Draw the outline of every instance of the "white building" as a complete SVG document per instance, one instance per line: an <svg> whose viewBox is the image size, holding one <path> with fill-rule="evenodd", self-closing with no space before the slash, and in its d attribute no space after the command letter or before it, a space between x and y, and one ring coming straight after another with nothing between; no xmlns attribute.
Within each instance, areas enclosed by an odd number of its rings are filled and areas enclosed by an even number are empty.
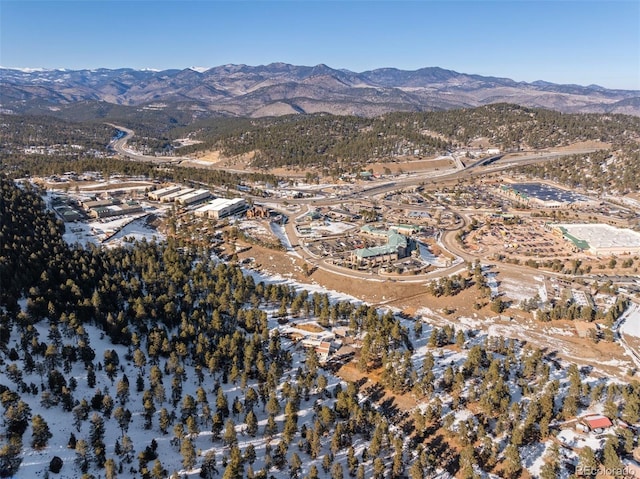
<svg viewBox="0 0 640 479"><path fill-rule="evenodd" d="M196 215L219 219L244 211L248 206L246 202L243 198L235 198L231 199L217 198L215 200L199 208L195 212Z"/></svg>
<svg viewBox="0 0 640 479"><path fill-rule="evenodd" d="M202 200L210 198L212 196L210 191L206 189L199 189L190 193L177 197L175 201L182 205L189 205L197 202Z"/></svg>
<svg viewBox="0 0 640 479"><path fill-rule="evenodd" d="M172 185L153 191L149 192L148 196L150 200L158 201L163 197L172 193L179 191L181 187L176 185Z"/></svg>
<svg viewBox="0 0 640 479"><path fill-rule="evenodd" d="M176 201L178 197L189 194L196 190L192 189L194 188L180 188L179 190L161 197L160 201L165 203L170 202Z"/></svg>
<svg viewBox="0 0 640 479"><path fill-rule="evenodd" d="M551 226L565 238L575 244L575 246L583 250L587 250L594 255L635 254L640 253L640 233L629 229L619 228L606 224L556 224Z"/></svg>

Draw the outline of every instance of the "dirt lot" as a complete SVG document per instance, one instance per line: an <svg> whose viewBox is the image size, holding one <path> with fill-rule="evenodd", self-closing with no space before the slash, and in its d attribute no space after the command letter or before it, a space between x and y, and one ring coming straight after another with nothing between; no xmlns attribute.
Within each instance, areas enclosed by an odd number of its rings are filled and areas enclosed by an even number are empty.
<svg viewBox="0 0 640 479"><path fill-rule="evenodd" d="M393 174L442 170L455 167L450 159L425 159L414 157L407 157L407 159L396 161L387 161L371 163L366 169L372 168L375 174L384 174L386 168ZM194 166L209 166L212 168L240 170L249 172L258 170L249 166L255 156L255 152L250 153L229 158L222 155L221 151L215 150L210 150L192 155L197 162L192 162ZM317 174L319 169L311 168L306 169L298 168L274 168L268 171L276 176L287 177L304 178L307 173ZM189 162L183 162L183 164L189 164Z"/></svg>
<svg viewBox="0 0 640 479"><path fill-rule="evenodd" d="M153 186L152 181L138 181L118 182L112 181L108 183L101 182L85 181L51 182L45 181L38 181L39 184L48 189L67 190L71 192L79 191L85 193L123 189L143 189Z"/></svg>
<svg viewBox="0 0 640 479"><path fill-rule="evenodd" d="M372 169L375 174L384 174L387 167L393 175L394 174L413 172L423 172L428 171L443 170L451 168L455 166L451 160L447 159L410 159L405 161L389 162L376 162L367 166Z"/></svg>
<svg viewBox="0 0 640 479"><path fill-rule="evenodd" d="M346 381L352 382L361 383L361 389L364 390L370 388L375 387L379 384L380 378L381 370L376 370L365 373L360 372L354 363L348 363L340 368L337 375ZM377 401L381 403L388 401L399 409L404 412L410 411L417 406L418 402L412 394L394 394L385 389L384 396Z"/></svg>
<svg viewBox="0 0 640 479"><path fill-rule="evenodd" d="M500 220L488 221L485 225L470 233L465 239L465 247L469 252L486 256L492 256L497 253L503 254L525 260L530 257L536 259L551 259L559 257L572 257L572 249L570 244L562 238L545 229L545 221L522 218L522 225L511 225L505 224Z"/></svg>

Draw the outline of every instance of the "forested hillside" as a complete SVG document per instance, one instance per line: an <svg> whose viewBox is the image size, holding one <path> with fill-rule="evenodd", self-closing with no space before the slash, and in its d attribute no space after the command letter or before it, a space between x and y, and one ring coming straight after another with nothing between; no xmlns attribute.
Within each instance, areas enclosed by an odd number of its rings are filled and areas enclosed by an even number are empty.
<svg viewBox="0 0 640 479"><path fill-rule="evenodd" d="M261 167L316 165L335 168L340 166L359 165L378 159L390 159L410 155L432 155L442 153L453 147L464 147L474 140L480 138L504 151L512 151L563 146L581 141L596 140L612 143L618 147L640 138L640 119L632 116L590 114L586 115L566 114L540 109L532 109L506 104L498 104L476 108L423 113L392 113L375 118L324 115L298 116L253 120L250 125L237 123L232 131L224 134L217 120L207 120L167 133L174 138L189 135L204 142L180 149L182 155L205 149L218 149L231 156L255 151L254 166Z"/></svg>
<svg viewBox="0 0 640 479"><path fill-rule="evenodd" d="M125 161L115 157L108 149L109 141L118 133L115 128L104 123L92 121L84 122L71 122L47 116L34 116L0 115L0 172L12 177L37 176L47 176L72 171L95 171L103 173L105 177L111 174L119 174L131 176L142 176L163 181L178 181L190 184L203 184L235 187L244 178L267 181L274 183L278 180L268 173L262 174L239 175L222 170L210 170L178 167L158 168L155 164ZM161 148L170 141L161 135L152 138L151 143ZM148 134L157 135L157 130L151 126L142 130ZM149 146L149 138L143 140L145 146Z"/></svg>
<svg viewBox="0 0 640 479"><path fill-rule="evenodd" d="M239 449L235 423L252 438L258 434L258 417L265 417L264 437L283 436L280 447L273 451L275 465L282 469L289 445L300 432L297 420L301 402L307 409L314 400L325 409L337 400L337 417L331 408L312 428L303 427L301 440L307 440L308 454L316 458L339 418L352 418L351 434L367 437L386 420L371 408L357 405L354 389L325 396L327 382L318 369L317 358L309 357L306 363L293 362L292 353L269 325L265 309L297 307L306 315L349 320L354 332L369 331L373 357L388 353L403 344L406 336L391 315L380 316L372 308L344 303L330 304L326 296L297 291L287 285L257 284L236 267L210 259L207 252L186 251L173 241L163 245L141 243L130 249L88 250L67 247L62 240L60 225L42 211L43 203L34 192L22 191L9 181L2 179L2 266L1 274L3 319L0 325L0 363L4 376L13 382L0 386L5 423L2 433L9 441L0 451L0 477L9 477L19 469L21 452L46 448L52 433L46 422L63 411L74 427L65 429L76 455L74 463L80 472L106 469L108 474L123 473L125 477L163 477L165 455L159 456L156 441L141 443L127 435L131 421L142 423L130 429L153 430L159 441L173 430L172 444L181 452L183 468L191 469L198 461L194 444L200 431L211 431L205 435L214 450L204 458L203 469L214 478L215 449L224 450L224 477L242 477L245 462L250 468L252 444ZM44 409L41 414L32 414L34 401ZM34 437L22 438L31 423Z"/></svg>
<svg viewBox="0 0 640 479"><path fill-rule="evenodd" d="M228 118L211 118L193 122L187 118L166 118L162 112L144 111L138 119L132 111L124 118L110 118L107 114L101 121L119 122L137 132L131 144L136 149L164 155L185 156L208 150L220 150L226 157L253 153L252 166L262 169L282 166L305 167L313 166L325 168L333 174L357 170L372 161L389 160L410 156L435 156L457 147L465 148L478 138L505 151L528 150L563 146L583 141L594 140L611 143L615 151L636 144L640 136L640 117L599 114L567 114L506 104L495 104L478 108L416 113L391 113L374 118L323 114L254 119ZM89 122L75 123L44 117L2 115L3 140L0 160L14 167L23 160L35 171L36 163L30 158L40 156L65 158L71 160L94 158L96 153L107 154L107 144L115 133L115 129L95 119ZM66 144L65 151L31 152L25 159L24 148ZM187 137L200 143L180 147L175 140ZM69 145L81 145L82 149L69 148Z"/></svg>
<svg viewBox="0 0 640 479"><path fill-rule="evenodd" d="M640 191L640 143L628 143L618 150L604 150L585 155L572 155L562 159L541 164L522 167L518 171L533 178L540 178L557 182L572 188L582 188L600 193L620 195Z"/></svg>
<svg viewBox="0 0 640 479"><path fill-rule="evenodd" d="M92 121L88 122L72 122L49 116L23 115L17 115L1 114L0 119L1 144L3 151L32 146L76 145L81 146L85 149L104 151L107 144L114 135L116 130L105 123Z"/></svg>

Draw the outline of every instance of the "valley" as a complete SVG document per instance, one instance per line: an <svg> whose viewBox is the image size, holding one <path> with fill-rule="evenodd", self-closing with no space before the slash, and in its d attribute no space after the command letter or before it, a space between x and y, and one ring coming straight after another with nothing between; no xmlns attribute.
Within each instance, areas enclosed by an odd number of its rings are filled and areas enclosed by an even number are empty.
<svg viewBox="0 0 640 479"><path fill-rule="evenodd" d="M470 118L485 118L486 125L462 124L475 132L445 134L444 124L462 114L392 116L371 120L320 117L268 119L253 123L211 120L162 131L114 120L81 125L70 121L6 117L5 125L12 125L1 150L2 178L0 385L3 420L0 474L4 477L264 477L452 477L569 478L588 466L632 471L640 426L638 268L640 250L635 159L640 132L633 117L591 118L578 130L563 116L501 105L467 112ZM600 169L598 184L570 185L563 182L568 161ZM514 139L515 117L539 128ZM350 147L376 138L363 148L380 154L349 157ZM430 127L421 137L413 132L419 121ZM628 165L625 175L617 175L616 164ZM275 138L290 138L288 151Z"/></svg>

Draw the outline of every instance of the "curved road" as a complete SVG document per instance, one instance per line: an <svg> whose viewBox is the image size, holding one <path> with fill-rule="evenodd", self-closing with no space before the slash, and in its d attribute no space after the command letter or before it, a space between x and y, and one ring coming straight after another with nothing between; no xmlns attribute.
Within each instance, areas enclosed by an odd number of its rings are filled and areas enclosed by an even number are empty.
<svg viewBox="0 0 640 479"><path fill-rule="evenodd" d="M106 124L126 134L123 137L112 140L109 144L110 147L119 154L134 161L158 164L179 164L185 161L197 161L196 159L188 157L160 157L140 154L132 151L126 148L127 142L135 135L134 131L125 127L109 123ZM227 168L225 166L224 170L232 173L243 174L251 173L246 171ZM211 164L208 168L215 168L215 165ZM196 167L193 164L189 167Z"/></svg>
<svg viewBox="0 0 640 479"><path fill-rule="evenodd" d="M331 206L355 200L369 199L375 196L417 185L436 187L438 183L498 172L518 166L542 162L573 154L584 154L596 151L596 149L583 149L567 152L556 151L540 152L521 156L499 155L485 158L470 164L465 167L458 163L455 170L436 175L432 173L421 173L380 183L338 198L311 198L295 199L273 198L268 201L279 205L286 202L305 205ZM357 277L363 279L381 281L420 282L450 275L459 272L465 268L464 263L458 262L449 267L410 277L394 276L375 276L364 272L352 270L331 264L324 259L315 257L301 243L295 229L295 222L289 221L284 228L293 249L301 258L314 266L335 274ZM126 149L127 142L136 134L133 130L114 124L108 124L118 130L124 132L124 136L112 141L109 146L121 155L135 161L147 162L159 164L176 164L194 159L187 157L159 157L139 154ZM467 262L471 262L479 258L458 247L455 238L457 231L466 226L468 220L463 213L463 225L458 229L444 232L441 243L450 253ZM482 258L484 263L498 266L502 269L521 272L527 267L506 264ZM243 170L230 170L224 169L236 173L249 173ZM265 198L251 197L255 201L261 201ZM403 204L394 206L402 208ZM282 212L288 216L289 212Z"/></svg>

